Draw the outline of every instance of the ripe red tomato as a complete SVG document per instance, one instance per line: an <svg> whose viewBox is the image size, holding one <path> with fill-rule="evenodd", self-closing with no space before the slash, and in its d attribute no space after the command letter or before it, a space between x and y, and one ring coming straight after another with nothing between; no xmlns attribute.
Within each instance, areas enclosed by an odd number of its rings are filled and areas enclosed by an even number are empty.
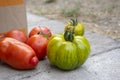
<svg viewBox="0 0 120 80"><path fill-rule="evenodd" d="M6 34L5 32L5 37L10 37L18 40L22 42L26 43L27 39L28 39L26 34L23 32L19 30L12 30L8 31Z"/></svg>
<svg viewBox="0 0 120 80"><path fill-rule="evenodd" d="M37 56L39 60L43 59L46 55L46 51L48 42L48 39L42 35L36 35L38 34L32 36L27 40L27 44L33 48L36 53Z"/></svg>
<svg viewBox="0 0 120 80"><path fill-rule="evenodd" d="M50 38L52 35L52 33L49 28L45 27L38 26L36 27L35 27L30 31L29 36L30 37L34 35L40 33L38 34L46 35L46 37Z"/></svg>

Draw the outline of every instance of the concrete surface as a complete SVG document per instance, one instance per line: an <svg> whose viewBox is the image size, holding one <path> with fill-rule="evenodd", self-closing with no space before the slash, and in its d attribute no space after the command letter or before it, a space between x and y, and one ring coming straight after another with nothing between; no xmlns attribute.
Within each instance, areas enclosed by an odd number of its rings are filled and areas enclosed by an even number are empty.
<svg viewBox="0 0 120 80"><path fill-rule="evenodd" d="M92 33L91 31L87 31L86 29L85 35L88 39L91 45L91 53L87 61L81 67L71 71L63 71L54 67L50 65L49 61L47 59L40 61L38 65L35 69L31 70L26 70L22 71L13 69L6 65L7 64L0 63L0 80L120 80L120 42L118 41L116 41L106 36L101 35L96 33ZM28 31L29 31L34 27L40 25L42 26L46 26L50 28L53 32L54 33L59 33L63 32L63 30L65 23L61 22L63 21L56 20L52 20L42 17L38 16L28 13L27 12L28 26Z"/></svg>

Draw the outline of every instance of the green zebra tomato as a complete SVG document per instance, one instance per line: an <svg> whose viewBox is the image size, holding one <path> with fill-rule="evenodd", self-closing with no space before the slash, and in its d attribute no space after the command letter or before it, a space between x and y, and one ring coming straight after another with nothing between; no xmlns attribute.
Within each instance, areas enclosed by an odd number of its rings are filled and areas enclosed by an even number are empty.
<svg viewBox="0 0 120 80"><path fill-rule="evenodd" d="M47 55L48 59L52 65L54 65L59 68L65 70L71 70L80 66L85 62L89 55L90 51L90 45L88 41L85 37L81 36L74 36L72 33L72 32L67 31L63 34L57 34L52 36L49 41L47 48Z"/></svg>
<svg viewBox="0 0 120 80"><path fill-rule="evenodd" d="M76 36L83 36L85 31L85 28L84 25L82 23L78 23L77 20L76 21L72 19L71 20L69 23L67 23L64 30L66 31L68 29L70 28L73 29L74 28L75 30L74 30L74 35L76 35ZM75 28L74 27L75 27Z"/></svg>

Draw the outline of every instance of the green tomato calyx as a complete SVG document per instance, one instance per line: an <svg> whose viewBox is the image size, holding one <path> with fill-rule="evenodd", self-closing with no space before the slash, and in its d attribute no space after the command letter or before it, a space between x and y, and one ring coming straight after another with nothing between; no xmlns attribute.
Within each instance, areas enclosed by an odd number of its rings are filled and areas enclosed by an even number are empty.
<svg viewBox="0 0 120 80"><path fill-rule="evenodd" d="M74 39L74 35L75 27L76 27L78 23L77 18L76 20L72 19L71 20L69 24L69 26L68 24L65 30L64 37L64 39L67 41L71 41L71 43Z"/></svg>
<svg viewBox="0 0 120 80"><path fill-rule="evenodd" d="M78 22L76 18L76 20L72 19L71 18L70 25L75 27L76 25L77 27Z"/></svg>
<svg viewBox="0 0 120 80"><path fill-rule="evenodd" d="M67 30L66 30L64 34L64 39L67 41L71 41L71 43L74 39L74 34L73 36L74 32L72 29L72 31L70 30L71 31Z"/></svg>

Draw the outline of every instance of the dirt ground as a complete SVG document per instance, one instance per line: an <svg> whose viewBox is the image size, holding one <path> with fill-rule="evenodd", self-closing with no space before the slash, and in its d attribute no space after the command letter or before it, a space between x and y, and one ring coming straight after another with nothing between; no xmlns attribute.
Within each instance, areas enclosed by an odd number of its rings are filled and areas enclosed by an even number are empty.
<svg viewBox="0 0 120 80"><path fill-rule="evenodd" d="M55 0L52 2L46 2L49 1L53 1L51 0L24 0L26 1L26 5L27 11L32 13L46 17L52 19L58 19L66 22L70 20L68 19L75 18L76 18L85 25L86 29L88 29L94 32L99 33L103 35L109 36L110 37L116 40L120 40L120 0Z"/></svg>

